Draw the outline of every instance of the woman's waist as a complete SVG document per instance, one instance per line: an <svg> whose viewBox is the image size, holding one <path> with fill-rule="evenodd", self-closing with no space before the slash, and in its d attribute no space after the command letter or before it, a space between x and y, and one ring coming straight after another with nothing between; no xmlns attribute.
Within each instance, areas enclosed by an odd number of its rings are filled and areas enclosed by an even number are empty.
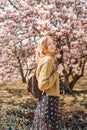
<svg viewBox="0 0 87 130"><path fill-rule="evenodd" d="M60 92L58 88L51 88L45 91L47 96L59 96L60 94Z"/></svg>

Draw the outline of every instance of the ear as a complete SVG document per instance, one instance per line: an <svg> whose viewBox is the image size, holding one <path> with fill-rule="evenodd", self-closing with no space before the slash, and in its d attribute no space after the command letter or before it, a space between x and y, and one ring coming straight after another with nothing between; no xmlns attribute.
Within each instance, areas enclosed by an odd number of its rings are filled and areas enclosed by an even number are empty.
<svg viewBox="0 0 87 130"><path fill-rule="evenodd" d="M42 54L46 55L48 51L47 50L45 47L42 51Z"/></svg>

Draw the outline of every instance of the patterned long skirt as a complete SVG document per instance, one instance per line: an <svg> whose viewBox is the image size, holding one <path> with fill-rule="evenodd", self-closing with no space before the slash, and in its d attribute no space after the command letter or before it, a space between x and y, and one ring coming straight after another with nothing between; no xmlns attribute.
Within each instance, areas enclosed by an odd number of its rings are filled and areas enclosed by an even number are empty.
<svg viewBox="0 0 87 130"><path fill-rule="evenodd" d="M59 98L56 96L47 96L45 95L41 97L37 103L37 107L35 111L35 114L32 127L31 130L59 130L60 118L59 109L58 111L58 106L59 100L58 102Z"/></svg>

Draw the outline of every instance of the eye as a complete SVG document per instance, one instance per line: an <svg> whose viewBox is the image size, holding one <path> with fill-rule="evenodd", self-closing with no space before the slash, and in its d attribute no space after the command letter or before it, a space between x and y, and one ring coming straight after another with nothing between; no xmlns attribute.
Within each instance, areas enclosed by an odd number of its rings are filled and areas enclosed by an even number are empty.
<svg viewBox="0 0 87 130"><path fill-rule="evenodd" d="M49 46L52 44L49 42L48 45Z"/></svg>

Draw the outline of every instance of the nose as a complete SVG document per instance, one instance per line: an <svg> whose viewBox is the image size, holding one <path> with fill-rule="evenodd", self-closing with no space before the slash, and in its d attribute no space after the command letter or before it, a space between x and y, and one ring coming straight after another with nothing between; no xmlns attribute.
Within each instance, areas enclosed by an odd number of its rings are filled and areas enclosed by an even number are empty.
<svg viewBox="0 0 87 130"><path fill-rule="evenodd" d="M52 47L55 49L56 49L56 47L53 43Z"/></svg>

